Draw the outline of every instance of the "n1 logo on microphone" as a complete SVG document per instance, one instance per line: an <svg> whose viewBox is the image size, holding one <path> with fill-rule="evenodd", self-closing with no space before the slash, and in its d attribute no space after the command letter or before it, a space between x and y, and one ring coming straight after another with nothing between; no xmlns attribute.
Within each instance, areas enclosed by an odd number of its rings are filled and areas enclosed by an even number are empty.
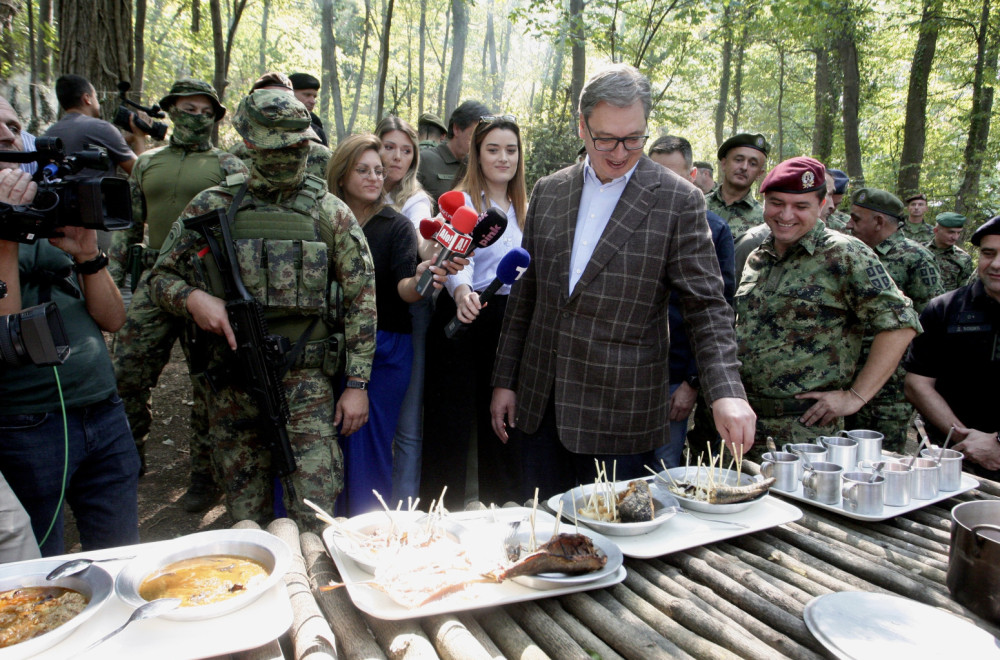
<svg viewBox="0 0 1000 660"><path fill-rule="evenodd" d="M464 253L471 244L471 237L458 232L450 225L442 225L435 238L441 244L449 251L459 253Z"/></svg>

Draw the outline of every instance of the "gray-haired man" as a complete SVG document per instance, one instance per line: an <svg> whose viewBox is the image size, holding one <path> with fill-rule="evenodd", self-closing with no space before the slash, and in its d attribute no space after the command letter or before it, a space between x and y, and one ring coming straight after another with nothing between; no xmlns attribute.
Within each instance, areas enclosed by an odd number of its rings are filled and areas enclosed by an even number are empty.
<svg viewBox="0 0 1000 660"><path fill-rule="evenodd" d="M704 195L696 187L643 156L651 103L649 81L632 66L614 65L592 76L581 93L579 134L587 147L587 160L538 181L531 197L522 244L533 257L531 265L513 291L505 319L494 374L493 427L504 442L509 428L517 427L524 437L523 479L527 490L539 489L546 496L592 479L595 458L606 461L609 470L616 459L618 478L639 477L654 448L669 441L668 298L672 289L678 291L692 334L701 380L722 437L743 450L753 443L755 419L739 379L734 331L705 214Z"/></svg>

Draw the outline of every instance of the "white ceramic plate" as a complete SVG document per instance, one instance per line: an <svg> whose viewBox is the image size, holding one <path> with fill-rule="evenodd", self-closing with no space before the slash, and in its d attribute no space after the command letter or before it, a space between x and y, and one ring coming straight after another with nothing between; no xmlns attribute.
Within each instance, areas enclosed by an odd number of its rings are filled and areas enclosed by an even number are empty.
<svg viewBox="0 0 1000 660"><path fill-rule="evenodd" d="M514 582L537 589L551 589L584 584L599 580L616 572L623 562L623 553L617 544L597 532L580 528L579 533L588 536L593 542L599 553L608 558L602 569L584 574L546 573L527 576L520 576L513 578ZM555 528L555 522L536 520L535 529L536 544L541 545L550 539ZM524 523L513 537L522 544L522 556L528 553L525 547L529 541L530 531ZM571 526L562 523L559 528L560 533L575 533Z"/></svg>
<svg viewBox="0 0 1000 660"><path fill-rule="evenodd" d="M670 491L679 502L681 506L692 511L714 514L722 514L735 513L745 510L763 499L767 492L753 499L740 502L725 504L711 504L702 500L698 500ZM669 483L671 479L677 482L693 480L708 481L708 467L687 466L671 468L658 474L657 480L662 484L661 477ZM710 471L715 482L731 486L746 486L763 479L758 476L742 473L738 475L735 470L717 468Z"/></svg>
<svg viewBox="0 0 1000 660"><path fill-rule="evenodd" d="M661 526L674 516L679 505L678 500L656 481L648 482L654 505L654 519L649 521L625 523L600 521L575 512L586 505L587 501L595 490L601 495L606 490L595 484L577 486L561 496L564 518L576 521L607 536L636 536L649 533ZM629 481L622 481L614 483L614 492L619 493L627 489Z"/></svg>
<svg viewBox="0 0 1000 660"><path fill-rule="evenodd" d="M387 530L390 524L398 525L400 529L424 535L428 534L427 521L428 515L419 511L401 511L388 514L384 511L374 511L353 517L343 522L340 527L332 527L332 540L338 550L347 556L366 572L373 574L379 561L380 552L363 544L359 537L369 537L382 530ZM445 533L453 540L458 541L463 531L462 526L448 518L436 518L433 523L435 531Z"/></svg>

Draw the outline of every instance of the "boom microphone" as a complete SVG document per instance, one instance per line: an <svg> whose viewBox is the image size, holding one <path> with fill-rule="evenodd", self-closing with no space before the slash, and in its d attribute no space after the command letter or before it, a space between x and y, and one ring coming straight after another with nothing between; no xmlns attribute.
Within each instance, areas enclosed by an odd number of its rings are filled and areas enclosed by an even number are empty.
<svg viewBox="0 0 1000 660"><path fill-rule="evenodd" d="M444 261L454 256L461 256L468 253L472 245L472 238L471 234L479 217L474 210L466 206L462 206L453 212L451 225L443 225L436 234L435 238L442 247L434 264L439 267ZM415 287L416 291L422 296L427 296L432 290L434 273L428 268L421 276Z"/></svg>
<svg viewBox="0 0 1000 660"><path fill-rule="evenodd" d="M496 277L483 292L479 297L480 302L483 306L491 299L502 286L512 284L523 275L530 263L531 259L530 254L523 248L517 247L506 254L500 261L497 267ZM452 338L467 328L468 324L461 321L457 315L449 322L445 328L446 337Z"/></svg>
<svg viewBox="0 0 1000 660"><path fill-rule="evenodd" d="M438 200L438 207L445 221L451 223L453 214L456 210L465 204L465 194L459 191L454 190L443 193Z"/></svg>

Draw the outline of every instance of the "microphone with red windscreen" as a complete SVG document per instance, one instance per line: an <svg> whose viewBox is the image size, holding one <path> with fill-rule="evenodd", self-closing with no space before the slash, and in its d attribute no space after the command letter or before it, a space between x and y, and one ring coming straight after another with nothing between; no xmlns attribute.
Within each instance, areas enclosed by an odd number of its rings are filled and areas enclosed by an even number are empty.
<svg viewBox="0 0 1000 660"><path fill-rule="evenodd" d="M445 221L451 223L453 214L457 209L465 204L465 194L459 191L454 190L443 193L438 200L438 207Z"/></svg>
<svg viewBox="0 0 1000 660"><path fill-rule="evenodd" d="M454 256L461 256L467 253L471 248L473 239L471 233L475 227L479 217L474 210L466 206L462 206L453 211L451 224L445 224L436 232L435 239L442 247L434 264L439 267L443 262ZM428 268L421 276L416 285L416 291L422 296L426 296L433 290L433 272Z"/></svg>
<svg viewBox="0 0 1000 660"><path fill-rule="evenodd" d="M488 286L479 297L481 305L485 305L497 292L502 286L512 284L523 275L530 263L531 259L530 255L524 248L518 247L508 252L500 261L496 270L496 277ZM456 315L445 327L446 337L451 338L465 329L468 324L463 323Z"/></svg>
<svg viewBox="0 0 1000 660"><path fill-rule="evenodd" d="M420 221L419 228L419 232L422 238L429 240L433 239L443 224L439 219L429 219L425 218Z"/></svg>

